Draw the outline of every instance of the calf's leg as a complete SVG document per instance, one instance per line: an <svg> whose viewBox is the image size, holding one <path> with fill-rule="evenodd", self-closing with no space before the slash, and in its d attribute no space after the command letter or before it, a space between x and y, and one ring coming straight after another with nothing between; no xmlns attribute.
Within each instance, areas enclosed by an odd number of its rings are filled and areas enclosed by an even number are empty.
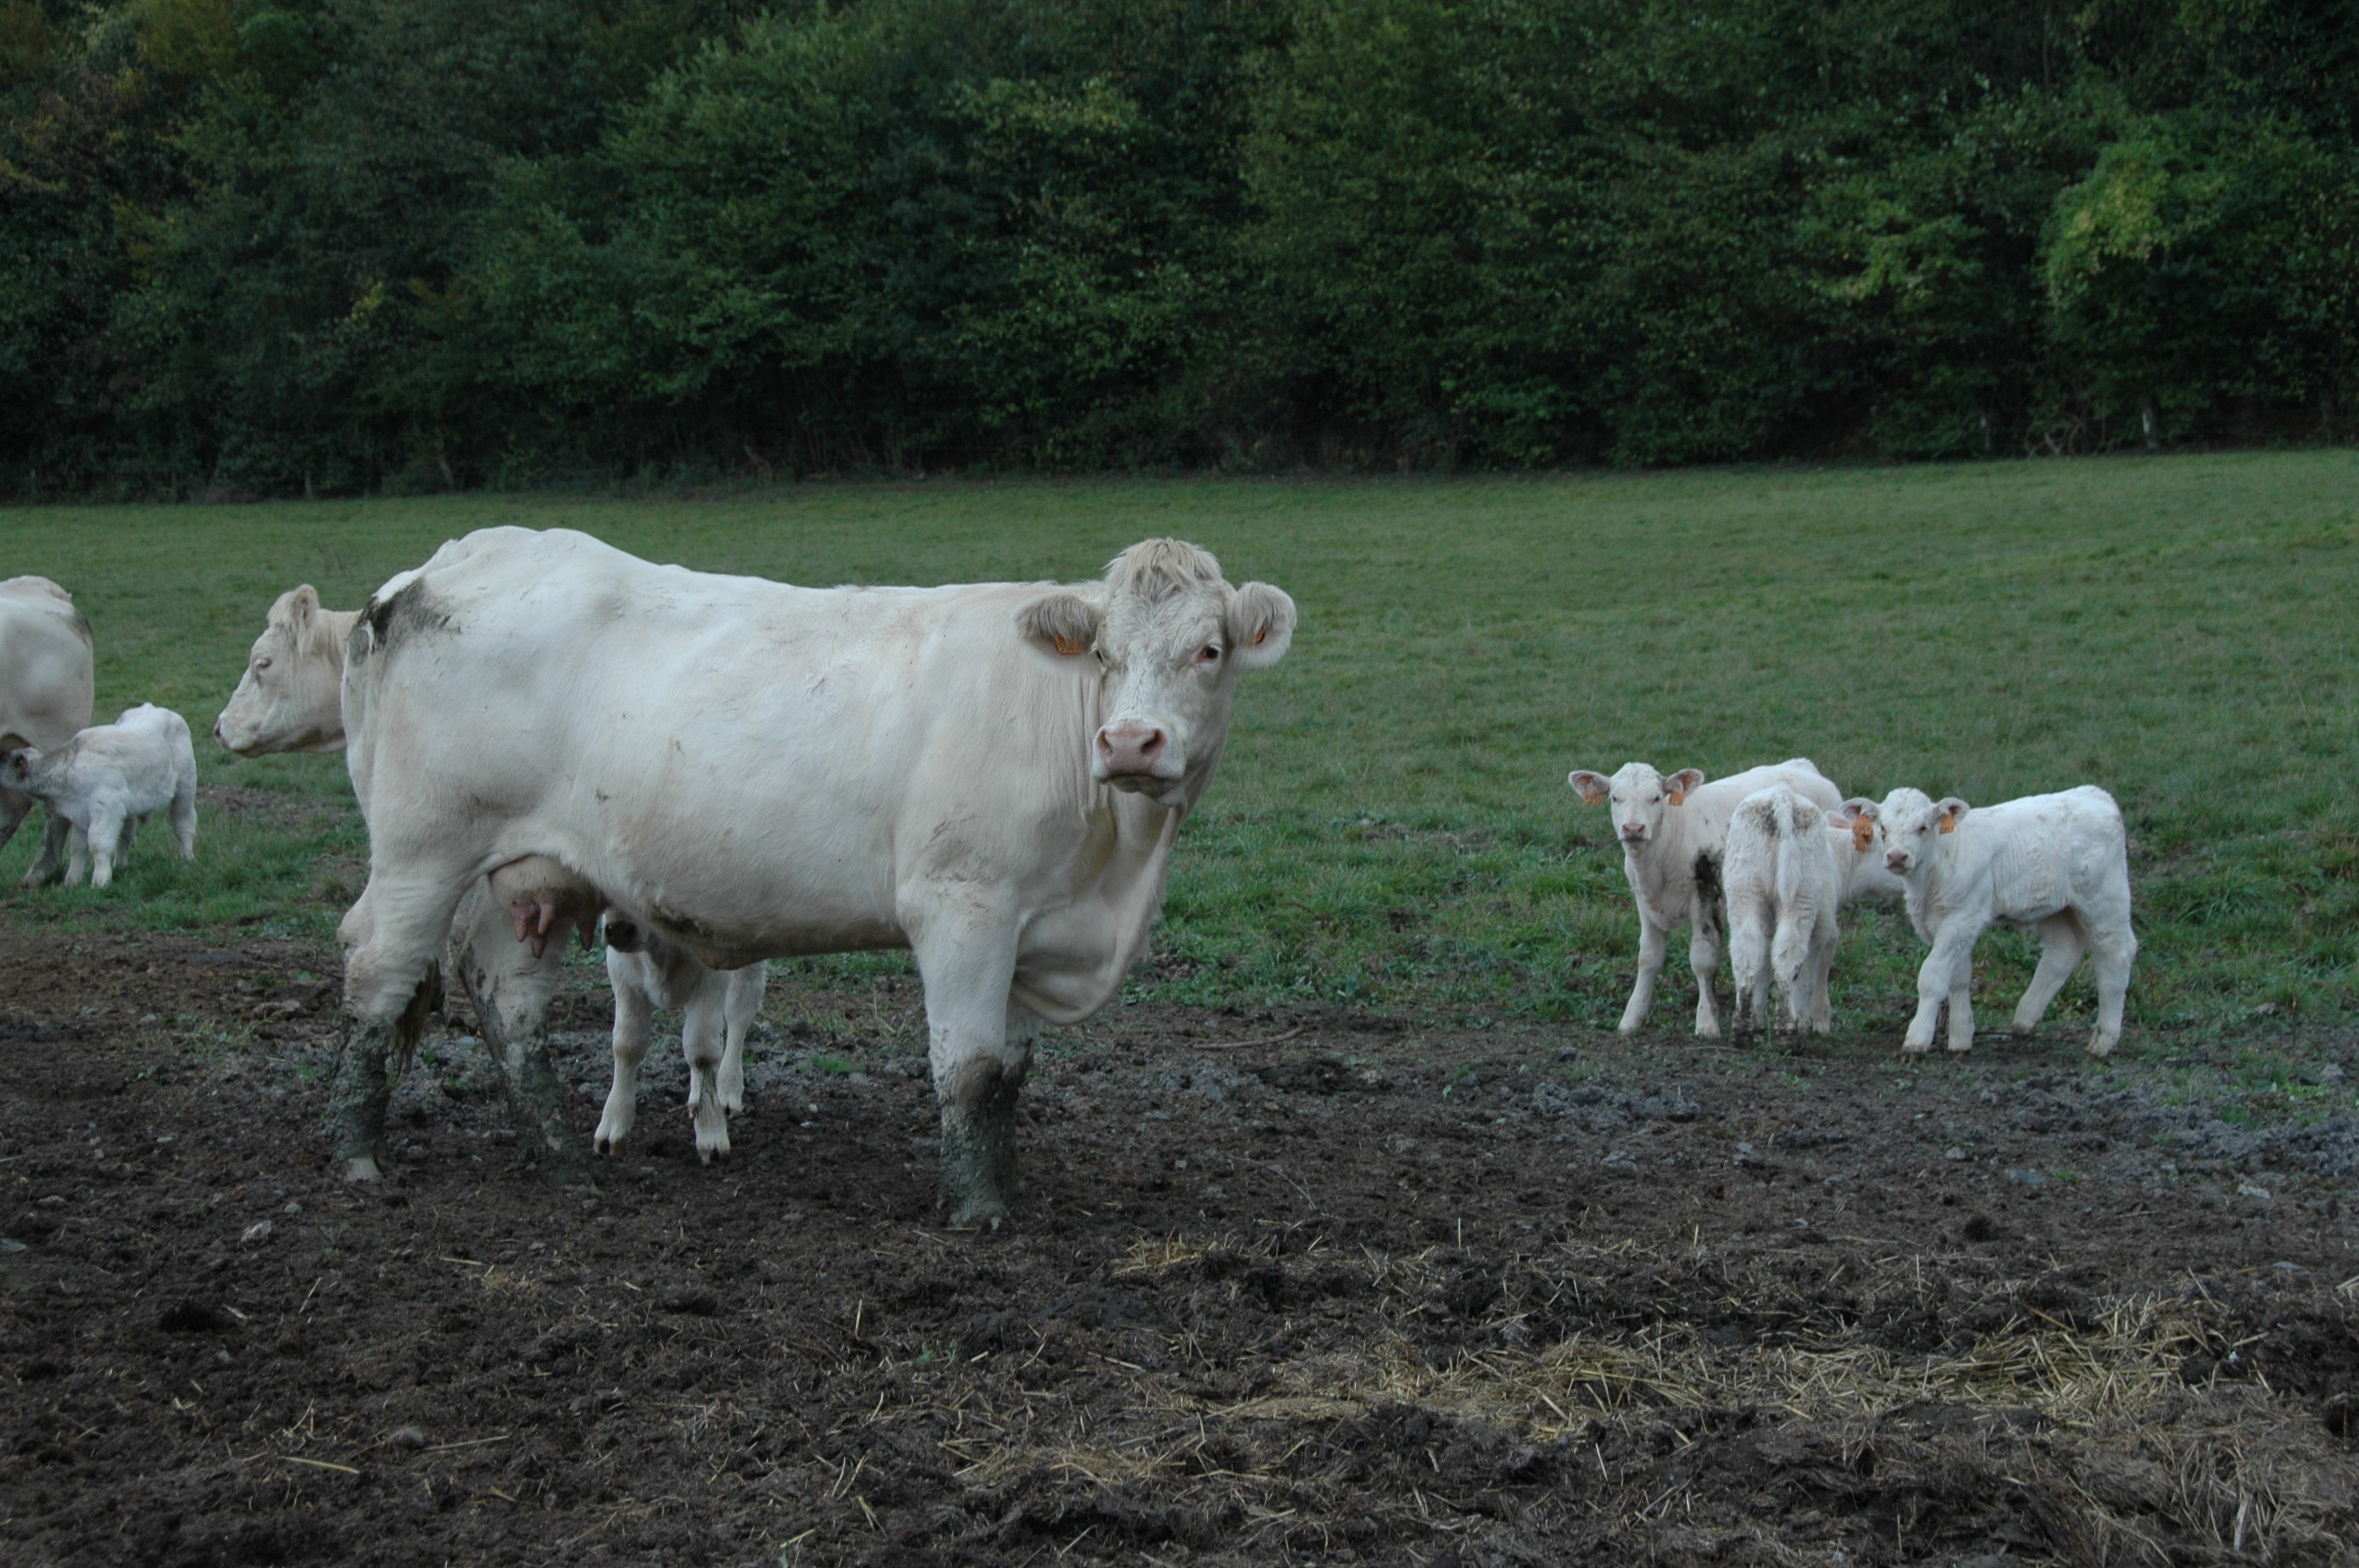
<svg viewBox="0 0 2359 1568"><path fill-rule="evenodd" d="M692 989L682 1011L682 1046L690 1078L688 1103L700 1160L707 1163L730 1152L727 1117L720 1102L717 1081L724 1052L726 985L722 975L707 975L703 983Z"/></svg>
<svg viewBox="0 0 2359 1568"><path fill-rule="evenodd" d="M86 833L89 849L91 885L94 888L104 888L112 884L114 860L124 848L127 831L127 818L110 807L101 806L93 810ZM69 882L75 880L75 873L70 872Z"/></svg>
<svg viewBox="0 0 2359 1568"><path fill-rule="evenodd" d="M1650 1011L1657 981L1667 957L1669 927L1657 923L1643 907L1640 911L1640 940L1637 969L1633 989L1617 1029L1622 1035L1633 1034L1642 1026Z"/></svg>
<svg viewBox="0 0 2359 1568"><path fill-rule="evenodd" d="M2080 962L2090 944L2078 918L2069 909L2038 922L2037 928L2043 941L2042 958L2013 1016L2011 1029L2017 1037L2030 1034Z"/></svg>
<svg viewBox="0 0 2359 1568"><path fill-rule="evenodd" d="M599 1152L614 1153L634 1126L638 1072L649 1047L652 1031L652 1003L641 982L636 960L608 947L607 965L614 1007L612 1038L614 1066L610 1091L592 1139Z"/></svg>
<svg viewBox="0 0 2359 1568"><path fill-rule="evenodd" d="M1691 926L1690 962L1698 989L1695 1032L1700 1038L1718 1038L1721 1033L1713 996L1713 985L1718 967L1720 943L1716 924L1701 911Z"/></svg>
<svg viewBox="0 0 2359 1568"><path fill-rule="evenodd" d="M724 1010L726 1042L718 1078L720 1108L733 1115L743 1113L745 1083L744 1053L747 1037L759 1011L766 989L767 963L758 963L728 972Z"/></svg>
<svg viewBox="0 0 2359 1568"><path fill-rule="evenodd" d="M2125 916L2118 924L2109 923L2091 929L2090 937L2094 952L2098 998L2098 1016L2086 1049L2091 1056L2102 1057L2110 1054L2120 1038L2126 989L2139 946Z"/></svg>

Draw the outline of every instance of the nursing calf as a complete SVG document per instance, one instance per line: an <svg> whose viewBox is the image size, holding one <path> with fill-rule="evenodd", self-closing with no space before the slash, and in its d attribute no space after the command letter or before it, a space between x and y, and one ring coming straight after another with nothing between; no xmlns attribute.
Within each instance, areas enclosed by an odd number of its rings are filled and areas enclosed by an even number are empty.
<svg viewBox="0 0 2359 1568"><path fill-rule="evenodd" d="M196 827L194 757L188 727L179 714L148 704L125 711L114 724L85 729L52 752L16 748L0 758L0 786L42 801L53 816L78 829L65 879L68 886L82 881L87 857L92 886L110 886L116 860L127 854L137 820L167 810L184 859L192 859Z"/></svg>
<svg viewBox="0 0 2359 1568"><path fill-rule="evenodd" d="M2084 786L1975 809L1954 795L1936 803L1918 789L1895 789L1879 806L1863 808L1888 870L1903 881L1909 917L1930 949L1919 970L1918 1007L1903 1044L1908 1052L1930 1050L1944 1001L1950 1008L1947 1049L1962 1053L1973 1044L1971 971L1973 945L1989 925L2000 921L2038 930L2044 946L2041 961L2013 1017L2014 1033L2029 1034L2084 955L2093 952L2098 996L2097 1019L2086 1048L2091 1056L2108 1055L2119 1039L2125 990L2138 947L2132 926L2125 826L2118 806L2105 790Z"/></svg>
<svg viewBox="0 0 2359 1568"><path fill-rule="evenodd" d="M1627 879L1641 924L1637 976L1618 1030L1625 1035L1638 1030L1650 1011L1657 979L1667 957L1669 933L1680 923L1691 925L1690 957L1699 990L1694 1031L1702 1037L1717 1037L1720 1032L1712 993L1723 920L1721 874L1729 825L1737 804L1758 790L1779 784L1828 809L1839 805L1840 792L1806 759L1797 758L1708 783L1701 769L1685 768L1667 777L1647 762L1628 762L1610 778L1590 770L1574 770L1567 781L1591 805L1610 801Z"/></svg>
<svg viewBox="0 0 2359 1568"><path fill-rule="evenodd" d="M607 921L606 966L614 1000L613 1082L593 1140L600 1152L614 1152L634 1125L639 1068L649 1046L655 1009L677 1010L682 1014L681 1043L690 1075L689 1109L700 1158L708 1162L731 1152L727 1118L744 1109L744 1045L766 989L766 963L721 971L708 968L679 947L622 918Z"/></svg>

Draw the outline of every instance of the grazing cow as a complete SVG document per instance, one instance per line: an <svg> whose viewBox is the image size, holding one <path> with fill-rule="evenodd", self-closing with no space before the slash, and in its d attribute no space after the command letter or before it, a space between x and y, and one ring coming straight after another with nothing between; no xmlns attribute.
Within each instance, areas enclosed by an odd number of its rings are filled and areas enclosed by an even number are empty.
<svg viewBox="0 0 2359 1568"><path fill-rule="evenodd" d="M1014 1117L1037 1026L1086 1018L1113 998L1158 914L1176 830L1212 781L1226 741L1237 672L1274 665L1288 649L1297 613L1287 594L1259 582L1232 588L1210 554L1173 539L1135 545L1093 583L814 589L647 564L577 533L491 529L453 543L378 589L352 636L344 687L350 768L371 828L371 878L345 924L347 1025L329 1129L349 1175L373 1173L386 1099L384 1061L462 892L506 865L540 856L610 907L714 964L740 967L770 956L908 946L922 975L942 1133L941 1195L953 1224L999 1223L1016 1192Z"/></svg>
<svg viewBox="0 0 2359 1568"><path fill-rule="evenodd" d="M728 1115L743 1110L745 1041L765 996L767 965L760 963L723 971L710 969L679 946L618 917L607 922L606 966L616 1006L613 1031L614 1078L593 1141L600 1152L615 1152L634 1124L638 1070L649 1045L653 1008L679 1009L682 1014L682 1047L690 1071L689 1108L700 1158L707 1162L730 1152Z"/></svg>
<svg viewBox="0 0 2359 1568"><path fill-rule="evenodd" d="M0 752L31 747L49 751L64 746L91 723L93 711L93 664L92 630L65 590L43 577L25 576L0 581ZM43 840L24 879L26 886L41 886L59 876L72 826L51 812L46 825ZM11 841L35 802L32 797L0 784L0 849ZM77 838L73 852L83 852Z"/></svg>
<svg viewBox="0 0 2359 1568"><path fill-rule="evenodd" d="M1854 798L1832 814L1780 784L1747 796L1739 804L1730 823L1723 877L1738 1032L1773 1028L1768 1004L1774 978L1786 1027L1796 1033L1827 1033L1831 1023L1830 972L1840 937L1839 908L1862 897L1900 897L1902 885L1869 849L1870 827L1857 817L1859 809L1873 804Z"/></svg>
<svg viewBox="0 0 2359 1568"><path fill-rule="evenodd" d="M79 828L65 881L71 886L83 877L85 840L92 887L110 886L115 860L127 855L137 820L167 809L184 859L192 859L196 829L194 759L188 726L177 712L144 704L122 714L114 724L84 729L64 746L47 753L26 747L0 755L0 785L43 801L52 814Z"/></svg>
<svg viewBox="0 0 2359 1568"><path fill-rule="evenodd" d="M2118 806L2105 790L2086 786L1975 809L1955 795L1935 803L1918 789L1899 788L1858 815L1870 824L1887 869L1903 881L1910 920L1930 948L1919 975L1919 1004L1904 1041L1904 1051L1929 1051L1943 1002L1950 1006L1948 1050L1970 1050L1974 1035L1970 986L1973 949L1982 932L1996 920L2038 931L2044 946L2041 961L2013 1017L2013 1033L2028 1035L2084 955L2093 951L2098 993L2097 1019L2086 1048L2093 1057L2108 1055L2119 1039L2125 995L2138 946L2132 927L2125 826Z"/></svg>
<svg viewBox="0 0 2359 1568"><path fill-rule="evenodd" d="M586 947L602 910L593 894L549 860L530 857L503 867L461 904L454 968L473 994L492 1054L528 1129L545 1119L520 1085L555 1080L526 1019L508 1028L520 999L538 998L525 1011L543 1008L561 979L565 928L578 929ZM690 961L660 935L640 931L618 974L612 950L608 968L616 986L616 1068L597 1144L610 1148L631 1125L637 1067L647 1044L649 1004L679 1009L693 1081L701 1043L718 1034L727 1042L709 1113L690 1104L701 1152L708 1159L729 1151L723 1114L743 1111L743 1044L764 991L765 967L714 972ZM279 596L252 649L244 676L213 727L216 741L239 755L340 752L347 746L341 690L347 639L361 612L323 610L312 585L303 584ZM546 1152L562 1161L569 1141L554 1127L544 1127ZM530 957L504 943L503 911ZM636 1047L625 1066L623 1045L626 1028Z"/></svg>
<svg viewBox="0 0 2359 1568"><path fill-rule="evenodd" d="M1720 1033L1712 996L1723 917L1720 873L1730 818L1738 802L1758 790L1780 784L1828 809L1837 806L1841 795L1807 759L1796 758L1709 783L1701 769L1685 768L1667 777L1647 762L1628 762L1610 778L1590 770L1573 770L1567 782L1590 806L1610 800L1628 881L1641 923L1637 977L1618 1029L1625 1035L1636 1032L1650 1012L1656 981L1666 957L1669 932L1680 923L1691 924L1690 958L1699 990L1694 1032L1709 1039Z"/></svg>

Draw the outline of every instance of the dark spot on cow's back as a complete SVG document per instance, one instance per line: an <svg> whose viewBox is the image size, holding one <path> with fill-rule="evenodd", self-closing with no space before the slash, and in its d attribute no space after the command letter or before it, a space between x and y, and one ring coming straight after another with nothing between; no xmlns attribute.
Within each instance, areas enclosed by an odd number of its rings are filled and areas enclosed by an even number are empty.
<svg viewBox="0 0 2359 1568"><path fill-rule="evenodd" d="M454 627L450 616L428 591L423 579L414 579L386 599L371 600L348 643L348 663L358 662L373 654L391 652L416 636L450 631ZM369 633L364 639L359 633L364 626Z"/></svg>

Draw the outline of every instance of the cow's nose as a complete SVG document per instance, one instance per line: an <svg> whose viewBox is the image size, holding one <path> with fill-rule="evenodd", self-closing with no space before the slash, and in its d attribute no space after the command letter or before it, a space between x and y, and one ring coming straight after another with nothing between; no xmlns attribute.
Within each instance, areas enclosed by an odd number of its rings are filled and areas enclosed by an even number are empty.
<svg viewBox="0 0 2359 1568"><path fill-rule="evenodd" d="M1645 828L1642 823L1629 823L1623 826L1621 829L1621 835L1625 839L1636 840L1644 838Z"/></svg>
<svg viewBox="0 0 2359 1568"><path fill-rule="evenodd" d="M1161 727L1136 723L1110 724L1101 729L1096 739L1099 757L1108 776L1150 773L1168 748L1169 737Z"/></svg>
<svg viewBox="0 0 2359 1568"><path fill-rule="evenodd" d="M1908 859L1905 853L1898 851L1887 852L1886 862L1887 869L1894 871L1905 871Z"/></svg>

